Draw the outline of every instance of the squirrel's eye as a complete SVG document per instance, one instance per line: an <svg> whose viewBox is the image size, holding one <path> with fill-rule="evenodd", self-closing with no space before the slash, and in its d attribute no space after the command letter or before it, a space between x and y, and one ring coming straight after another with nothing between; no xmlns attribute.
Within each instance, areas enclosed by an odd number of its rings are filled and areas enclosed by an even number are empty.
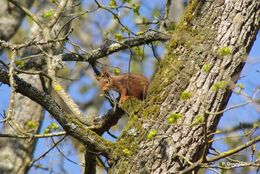
<svg viewBox="0 0 260 174"><path fill-rule="evenodd" d="M106 84L110 83L108 82L110 81L105 81Z"/></svg>

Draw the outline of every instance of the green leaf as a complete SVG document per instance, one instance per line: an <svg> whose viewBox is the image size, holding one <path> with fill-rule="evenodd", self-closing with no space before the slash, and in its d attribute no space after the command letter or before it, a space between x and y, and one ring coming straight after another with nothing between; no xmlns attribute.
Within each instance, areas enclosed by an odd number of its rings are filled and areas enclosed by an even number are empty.
<svg viewBox="0 0 260 174"><path fill-rule="evenodd" d="M53 122L52 121L50 125L48 125L48 126L44 131L44 133L50 133L51 131L55 131L59 129L59 125Z"/></svg>
<svg viewBox="0 0 260 174"><path fill-rule="evenodd" d="M228 84L228 82L226 81L219 81L215 83L214 83L211 88L213 91L217 91L221 89L226 89L226 88Z"/></svg>
<svg viewBox="0 0 260 174"><path fill-rule="evenodd" d="M54 13L54 11L52 10L48 10L50 11L46 11L43 15L44 18L48 18L52 16Z"/></svg>
<svg viewBox="0 0 260 174"><path fill-rule="evenodd" d="M61 85L54 84L53 87L54 90L57 91L61 91L63 89Z"/></svg>
<svg viewBox="0 0 260 174"><path fill-rule="evenodd" d="M141 35L145 33L145 31L139 31L135 34L140 35Z"/></svg>
<svg viewBox="0 0 260 174"><path fill-rule="evenodd" d="M216 130L215 134L219 134L222 133L222 130L218 129L219 130Z"/></svg>
<svg viewBox="0 0 260 174"><path fill-rule="evenodd" d="M128 149L126 147L124 150L123 148L123 153L127 156L131 156L132 153L133 152Z"/></svg>
<svg viewBox="0 0 260 174"><path fill-rule="evenodd" d="M239 89L234 91L236 92L234 93L241 94L241 89Z"/></svg>
<svg viewBox="0 0 260 174"><path fill-rule="evenodd" d="M133 10L135 15L138 16L140 15L139 10L141 6L140 4L133 4Z"/></svg>
<svg viewBox="0 0 260 174"><path fill-rule="evenodd" d="M226 56L231 55L231 48L227 47L223 47L218 49L218 54L221 56Z"/></svg>
<svg viewBox="0 0 260 174"><path fill-rule="evenodd" d="M260 150L259 152L258 150L257 155L258 160L260 160Z"/></svg>
<svg viewBox="0 0 260 174"><path fill-rule="evenodd" d="M211 65L209 64L204 64L203 69L204 72L209 73L210 69L211 69Z"/></svg>
<svg viewBox="0 0 260 174"><path fill-rule="evenodd" d="M123 3L131 3L132 0L122 0Z"/></svg>
<svg viewBox="0 0 260 174"><path fill-rule="evenodd" d="M143 56L143 49L142 51L141 47L136 47L134 48L135 52L139 58L142 58Z"/></svg>
<svg viewBox="0 0 260 174"><path fill-rule="evenodd" d="M202 115L197 115L194 120L193 119L192 125L196 125L204 123L205 117Z"/></svg>
<svg viewBox="0 0 260 174"><path fill-rule="evenodd" d="M243 89L245 88L244 84L239 84L240 89L244 90Z"/></svg>
<svg viewBox="0 0 260 174"><path fill-rule="evenodd" d="M218 166L223 167L225 167L225 162L220 162L219 161Z"/></svg>
<svg viewBox="0 0 260 174"><path fill-rule="evenodd" d="M226 167L226 163L224 162L219 162L218 165L220 167ZM223 169L221 170L221 174L225 174L227 170Z"/></svg>
<svg viewBox="0 0 260 174"><path fill-rule="evenodd" d="M167 122L171 124L175 122L175 119L171 117L169 117L168 119L167 117Z"/></svg>
<svg viewBox="0 0 260 174"><path fill-rule="evenodd" d="M36 168L40 168L41 170L44 166L43 165L38 163L39 164L35 164L34 167Z"/></svg>
<svg viewBox="0 0 260 174"><path fill-rule="evenodd" d="M171 116L168 116L167 121L168 123L173 124L177 122L178 120L179 119L183 117L183 115L182 114L174 113L174 112L169 115Z"/></svg>
<svg viewBox="0 0 260 174"><path fill-rule="evenodd" d="M151 140L152 139L154 138L155 135L156 137L157 131L158 130L153 129L149 131L147 135L147 139Z"/></svg>
<svg viewBox="0 0 260 174"><path fill-rule="evenodd" d="M127 32L128 32L126 28L122 27L121 26L120 30L122 33Z"/></svg>
<svg viewBox="0 0 260 174"><path fill-rule="evenodd" d="M27 121L26 125L29 129L33 129L34 128L38 125L37 122L30 120L28 121Z"/></svg>
<svg viewBox="0 0 260 174"><path fill-rule="evenodd" d="M123 36L121 34L117 33L114 35L116 41L121 42L123 40Z"/></svg>
<svg viewBox="0 0 260 174"><path fill-rule="evenodd" d="M50 126L51 129L55 131L59 129L59 125L53 122L52 122Z"/></svg>
<svg viewBox="0 0 260 174"><path fill-rule="evenodd" d="M45 128L44 133L45 134L46 134L50 133L50 129L49 128Z"/></svg>
<svg viewBox="0 0 260 174"><path fill-rule="evenodd" d="M253 124L253 128L255 129L260 127L260 122L257 122Z"/></svg>
<svg viewBox="0 0 260 174"><path fill-rule="evenodd" d="M25 66L25 62L21 60L16 60L15 63L18 68L23 68Z"/></svg>
<svg viewBox="0 0 260 174"><path fill-rule="evenodd" d="M116 0L110 0L109 5L112 9L113 8L117 7L117 5Z"/></svg>
<svg viewBox="0 0 260 174"><path fill-rule="evenodd" d="M191 98L192 97L192 93L188 91L184 91L181 93L181 97L179 97L183 100L186 100Z"/></svg>
<svg viewBox="0 0 260 174"><path fill-rule="evenodd" d="M119 75L120 73L120 69L118 68L114 68L114 73L115 75Z"/></svg>
<svg viewBox="0 0 260 174"><path fill-rule="evenodd" d="M138 120L138 116L137 115L133 115L132 117L132 121L134 121Z"/></svg>

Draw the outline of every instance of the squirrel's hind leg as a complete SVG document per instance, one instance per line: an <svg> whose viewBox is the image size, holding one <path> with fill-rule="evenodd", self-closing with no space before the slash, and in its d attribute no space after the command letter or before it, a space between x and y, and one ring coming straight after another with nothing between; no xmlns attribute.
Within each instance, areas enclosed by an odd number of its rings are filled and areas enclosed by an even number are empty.
<svg viewBox="0 0 260 174"><path fill-rule="evenodd" d="M126 100L130 98L130 96L122 95L121 96L119 101L119 105L122 105Z"/></svg>

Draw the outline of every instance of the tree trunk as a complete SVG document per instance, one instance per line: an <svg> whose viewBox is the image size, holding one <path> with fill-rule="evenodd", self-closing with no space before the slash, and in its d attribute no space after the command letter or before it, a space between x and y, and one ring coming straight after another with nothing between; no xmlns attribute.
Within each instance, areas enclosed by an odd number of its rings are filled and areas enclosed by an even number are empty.
<svg viewBox="0 0 260 174"><path fill-rule="evenodd" d="M0 149L0 158L3 159L0 163L0 173L4 174L7 173L23 174L27 172L29 165L31 161L34 148L37 139L22 139L10 138L6 138L1 142ZM39 129L43 114L43 108L39 105L28 98L20 94L16 94L15 99L14 117L14 121L19 124L22 128L26 129L27 122L35 123L35 126L32 132L36 133ZM23 75L22 78L26 80L30 83L35 85L38 89L42 89L38 77L26 75ZM17 133L12 126L13 125L5 124L3 128L3 133L12 134L17 134Z"/></svg>
<svg viewBox="0 0 260 174"><path fill-rule="evenodd" d="M3 40L9 40L16 32L16 31L19 27L25 15L25 13L19 9L7 2L7 0L3 0L1 1L0 12L0 39ZM35 0L25 0L21 2L26 8L30 8L34 1ZM0 49L1 51L1 47Z"/></svg>
<svg viewBox="0 0 260 174"><path fill-rule="evenodd" d="M32 156L36 142L36 139L19 139L5 138L5 141L0 142L0 160L0 169L1 174L9 173L22 174L27 173L31 166ZM31 129L30 132L36 134L39 130L43 117L43 108L39 105L30 99L20 94L16 93L15 99L14 116L13 114L14 121L20 125L22 129L26 130L28 122L35 124L33 131ZM73 2L72 0L68 2L68 6L63 13L64 15L54 27L57 32L63 27L64 27L64 31L60 33L63 35L67 32L70 26L70 22L68 22L71 17L66 17L66 14L71 14L73 7ZM42 85L40 79L38 75L34 75L25 74L19 76L37 88L42 90ZM43 32L35 23L31 28L30 38L36 38L35 41L39 41L43 39ZM53 8L51 2L41 2L39 6L40 7L35 15L42 16L44 10ZM23 56L27 56L35 54L41 51L35 46L28 47L23 51ZM27 70L30 69L41 69L43 64L44 63L39 63L37 66L35 62L34 63L26 62L23 68ZM18 134L13 128L12 124L5 123L2 133L13 134ZM56 55L63 51L62 50L62 44L56 47L52 47L52 48ZM48 22L43 19L42 22ZM29 3L33 2L28 0ZM64 25L67 24L65 28Z"/></svg>
<svg viewBox="0 0 260 174"><path fill-rule="evenodd" d="M123 106L128 110L130 118L129 122L119 139L118 143L122 145L117 157L113 160L114 164L109 173L179 173L190 166L189 162L193 163L204 158L207 153L210 146L207 142L212 138L211 133L215 132L218 123L222 113L213 113L224 109L232 91L233 84L236 82L242 69L248 53L255 39L260 23L260 0L201 1L193 0L188 6L183 19L178 26L167 46L168 53L162 61L150 86L148 97L144 105L126 104Z"/></svg>
<svg viewBox="0 0 260 174"><path fill-rule="evenodd" d="M9 138L8 140L6 137L5 141L0 141L0 158L2 159L0 163L0 173L25 173L28 169L28 165L31 159L34 148L35 140L22 140ZM19 94L17 94L15 98L15 109L14 115L15 121L21 125L26 125L27 121L32 121L36 123L40 123L40 121L42 118L43 110L41 106L29 99ZM22 20L25 14L21 10L7 2L3 2L1 8L3 13L0 19L1 22L0 27L0 39L8 40L14 35ZM41 88L40 82L38 83L36 78L29 76L24 75L23 78L27 80L30 83L35 84L38 89L42 89ZM3 128L3 133L15 133L15 130L7 123ZM25 7L29 8L33 4L34 0L27 0L22 2ZM36 125L34 132L37 132L40 124ZM2 51L0 47L0 52Z"/></svg>

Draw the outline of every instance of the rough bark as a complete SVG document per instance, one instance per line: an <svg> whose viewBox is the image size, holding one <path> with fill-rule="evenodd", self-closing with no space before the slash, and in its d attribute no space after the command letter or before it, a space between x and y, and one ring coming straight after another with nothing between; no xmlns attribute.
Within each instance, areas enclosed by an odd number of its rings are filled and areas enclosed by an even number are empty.
<svg viewBox="0 0 260 174"><path fill-rule="evenodd" d="M0 169L0 173L10 173L23 174L27 172L31 166L29 165L32 160L32 156L36 142L36 139L19 139L5 138L0 144L0 160ZM35 127L30 133L38 133L43 117L43 108L39 105L30 99L24 96L17 93L15 97L14 117L14 121L18 123L23 129L26 129L26 125L29 120L37 124ZM14 12L13 20L8 21L11 22L15 19L17 22L13 22L10 26L3 22L3 27L7 26L7 29L11 29L13 30L8 30L9 36L2 39L7 39L11 37L10 33L15 32L21 19L20 18L25 15L18 8L11 5ZM42 85L38 75L31 75L25 74L19 76L40 90L42 90ZM41 41L43 38L43 32L35 23L31 28L31 34L29 39L33 38L37 41ZM42 16L44 10L52 8L52 3L42 2L36 14ZM40 51L37 47L29 47L24 50L23 56L29 56ZM2 132L9 134L15 134L16 133L12 126L6 123L3 128ZM68 19L64 17L54 26L55 30L59 30L66 23ZM61 44L59 47L53 48L56 54L59 54L61 50ZM73 7L67 8L66 12L70 13ZM28 1L28 5L25 6L29 8L33 1ZM68 24L63 33L61 34L65 34L69 25ZM71 5L73 1L71 1L67 4ZM49 22L43 20L41 22ZM11 14L7 17L12 17ZM35 68L41 68L40 66ZM36 67L32 67L33 69Z"/></svg>
<svg viewBox="0 0 260 174"><path fill-rule="evenodd" d="M35 141L28 140L10 139L6 139L0 142L0 158L2 159L0 163L0 173L25 173L28 169L28 165L31 159L34 145ZM0 39L9 40L16 32L21 23L22 20L25 15L21 10L12 5L6 1L3 1L1 8L2 13L0 20ZM40 123L42 117L43 109L39 105L27 98L19 94L17 94L15 98L16 103L14 115L15 121L21 125L26 125L27 120L34 121ZM38 89L42 89L40 83L37 83L37 78L31 78L27 79L26 76L22 76L29 82L35 84ZM11 126L7 124L2 129L3 133L16 133ZM27 0L22 2L25 7L29 8L33 4L34 0ZM36 133L40 125L39 123L34 130ZM29 117L25 120L24 117Z"/></svg>
<svg viewBox="0 0 260 174"><path fill-rule="evenodd" d="M1 1L0 12L0 39L3 40L9 40L16 32L16 31L20 25L22 20L25 15L25 13L19 9L7 2L7 0L3 0ZM29 7L33 4L34 0L27 0L20 2L27 8L31 8Z"/></svg>
<svg viewBox="0 0 260 174"><path fill-rule="evenodd" d="M222 110L226 105L231 93L233 84L237 79L242 69L248 53L255 39L260 23L260 1L256 0L239 0L197 1L193 0L186 10L185 17L178 26L167 47L168 53L162 62L150 86L148 97L144 105L131 107L126 104L125 108L128 108L131 119L119 139L118 144L122 145L122 149L129 149L131 153L119 153L117 158L114 159L114 164L109 173L179 173L184 170L190 165L185 159L191 162L195 162L201 159L207 152L210 145L207 145L204 134L209 134L215 131L220 118L222 114L217 114L209 115L207 111L214 112ZM176 124L170 124L165 120L174 113L182 115ZM206 118L206 125L200 124L193 124L196 119L200 114ZM154 129L158 133L151 139L147 139L147 133ZM224 55L224 49L230 50L230 53ZM221 87L217 87L219 83L226 84ZM204 66L205 64L211 67L207 70ZM186 159L179 157L183 155ZM185 93L187 97L183 97Z"/></svg>
<svg viewBox="0 0 260 174"><path fill-rule="evenodd" d="M0 158L3 159L0 163L0 173L6 174L9 173L14 173L21 174L25 173L30 168L28 168L32 158L32 155L36 141L36 139L30 140L32 139L24 139L6 138L0 142ZM14 119L19 125L26 129L26 123L31 120L37 124L35 128L34 128L32 132L36 133L40 126L41 121L43 114L43 108L39 105L28 98L27 98L20 94L16 94L15 98ZM24 74L23 79L25 79L30 83L35 84L38 89L41 89L41 85L38 78L32 77ZM2 131L3 133L12 134L16 134L16 132L11 125L5 124Z"/></svg>

